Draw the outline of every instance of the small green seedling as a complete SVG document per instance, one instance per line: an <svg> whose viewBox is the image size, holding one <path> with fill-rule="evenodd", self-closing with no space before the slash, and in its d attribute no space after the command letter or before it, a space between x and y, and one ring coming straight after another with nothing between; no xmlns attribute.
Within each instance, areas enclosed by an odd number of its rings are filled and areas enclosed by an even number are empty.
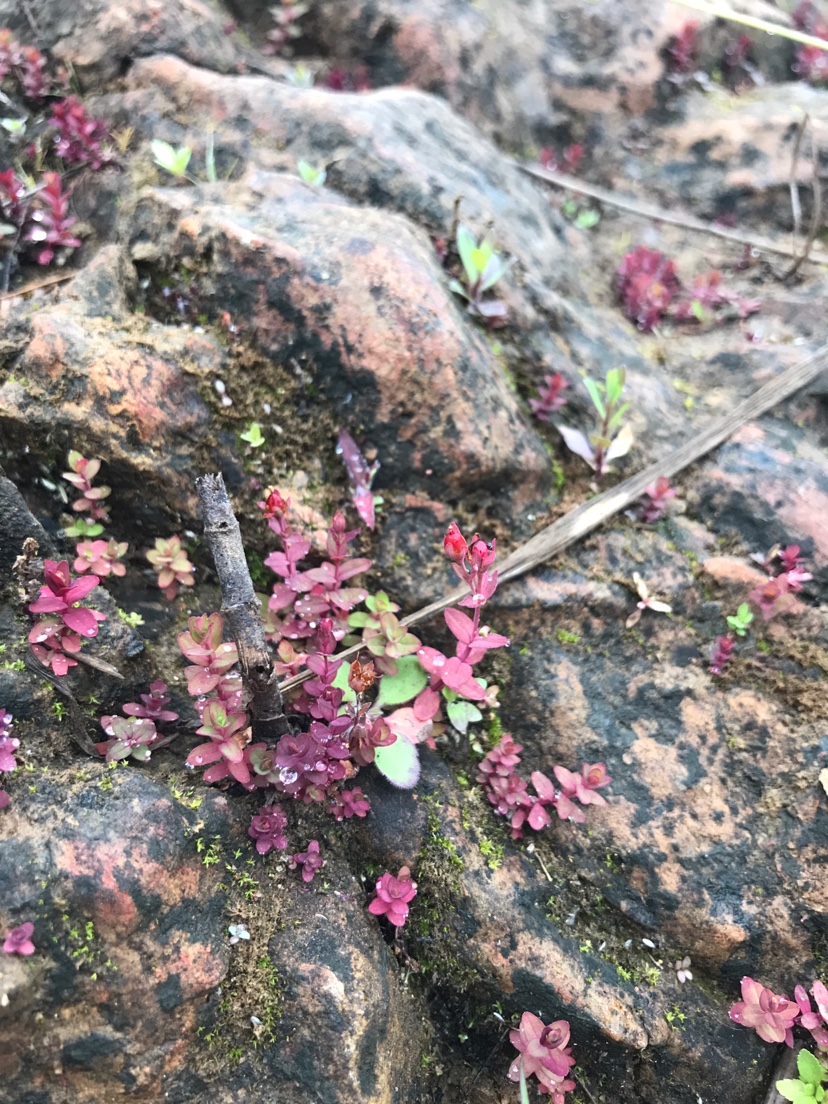
<svg viewBox="0 0 828 1104"><path fill-rule="evenodd" d="M728 627L741 637L746 635L747 630L754 618L749 606L747 603L742 603L738 608L736 614L726 618Z"/></svg>
<svg viewBox="0 0 828 1104"><path fill-rule="evenodd" d="M595 431L588 436L578 430L561 425L557 427L569 449L586 461L594 471L597 480L611 470L610 462L627 454L634 442L631 426L622 424L631 403L622 401L625 378L625 369L612 369L607 372L605 383L586 377L583 381L598 416L598 424Z"/></svg>
<svg viewBox="0 0 828 1104"><path fill-rule="evenodd" d="M297 165L297 170L301 179L306 183L317 187L321 186L325 183L327 172L326 167L316 168L304 160L300 160Z"/></svg>
<svg viewBox="0 0 828 1104"><path fill-rule="evenodd" d="M799 1079L784 1079L776 1082L776 1090L785 1099L795 1104L817 1104L828 1099L828 1094L823 1084L826 1077L826 1071L815 1055L804 1049L799 1052L797 1059Z"/></svg>
<svg viewBox="0 0 828 1104"><path fill-rule="evenodd" d="M189 178L187 172L192 154L192 149L186 145L177 149L163 141L156 139L151 142L151 147L154 157L155 163L177 178Z"/></svg>
<svg viewBox="0 0 828 1104"><path fill-rule="evenodd" d="M0 124L13 139L19 139L24 136L26 129L26 121L8 117L0 119Z"/></svg>
<svg viewBox="0 0 828 1104"><path fill-rule="evenodd" d="M256 422L252 422L245 432L239 434L240 439L248 444L252 448L258 448L265 444L265 439L262 433L260 425Z"/></svg>
<svg viewBox="0 0 828 1104"><path fill-rule="evenodd" d="M483 294L492 288L505 273L507 266L495 249L491 237L487 234L479 243L467 227L460 225L457 230L456 245L464 270L465 287L459 280L453 279L449 283L450 290L467 301L469 313L483 317L491 327L505 325L507 314L506 304L499 300L482 300Z"/></svg>
<svg viewBox="0 0 828 1104"><path fill-rule="evenodd" d="M72 537L77 537L83 539L95 537L103 533L104 529L103 525L96 521L92 522L88 521L81 517L77 517L72 524L65 529L65 535Z"/></svg>

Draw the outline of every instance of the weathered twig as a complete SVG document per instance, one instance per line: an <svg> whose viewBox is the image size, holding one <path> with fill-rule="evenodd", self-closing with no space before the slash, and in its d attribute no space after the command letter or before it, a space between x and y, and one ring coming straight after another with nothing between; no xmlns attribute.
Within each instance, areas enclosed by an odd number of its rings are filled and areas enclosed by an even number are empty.
<svg viewBox="0 0 828 1104"><path fill-rule="evenodd" d="M499 566L500 583L516 578L543 563L635 502L658 476L674 476L723 442L745 423L762 415L804 387L828 367L828 344L809 357L783 372L706 429L702 430L664 459L655 462L637 474L579 506L541 531L507 557ZM457 603L467 592L467 587L458 587L448 594L401 620L402 625L411 626L427 619ZM300 684L311 676L307 671L281 684L283 692ZM357 645L337 654L336 658L349 659L357 655L361 646Z"/></svg>
<svg viewBox="0 0 828 1104"><path fill-rule="evenodd" d="M602 203L641 217L680 227L689 231L713 236L743 246L750 246L760 251L794 258L798 254L790 245L759 235L742 233L706 222L686 212L666 210L619 194L570 175L515 161L515 165L527 174L570 191L581 193ZM806 259L811 263L828 267L828 256L810 256Z"/></svg>
<svg viewBox="0 0 828 1104"><path fill-rule="evenodd" d="M78 273L73 271L54 275L44 279L9 292L0 295L0 302L13 299L53 285L73 280Z"/></svg>
<svg viewBox="0 0 828 1104"><path fill-rule="evenodd" d="M797 1055L802 1048L799 1044L795 1049L785 1047L781 1056L774 1068L770 1084L763 1104L785 1104L785 1099L775 1088L777 1080L796 1079L798 1075L797 1070Z"/></svg>
<svg viewBox="0 0 828 1104"><path fill-rule="evenodd" d="M792 248L795 252L801 229L801 205L799 195L799 185L797 179L797 170L800 150L803 137L809 122L809 114L805 113L797 128L792 154L789 182L789 187L791 202L793 227Z"/></svg>
<svg viewBox="0 0 828 1104"><path fill-rule="evenodd" d="M809 259L811 249L821 228L823 212L822 189L819 173L819 146L813 126L811 132L812 188L812 210L809 231L801 254L795 258L792 264L784 275L783 279L789 279L795 275L803 263Z"/></svg>
<svg viewBox="0 0 828 1104"><path fill-rule="evenodd" d="M251 713L254 740L274 738L291 730L284 712L282 698L259 611L259 600L256 596L245 557L240 531L221 474L208 475L196 478L196 486L201 505L205 537L214 561L222 592L222 609L229 631L237 645L240 669L248 700L244 703Z"/></svg>

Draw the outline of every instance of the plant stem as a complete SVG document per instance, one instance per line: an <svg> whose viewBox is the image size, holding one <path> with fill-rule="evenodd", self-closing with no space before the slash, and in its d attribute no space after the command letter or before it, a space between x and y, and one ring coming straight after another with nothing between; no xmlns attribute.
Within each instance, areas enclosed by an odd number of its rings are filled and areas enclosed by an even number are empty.
<svg viewBox="0 0 828 1104"><path fill-rule="evenodd" d="M249 709L252 719L253 741L273 739L292 730L284 712L281 693L259 613L260 605L254 590L246 560L240 532L221 474L209 475L196 478L196 487L201 504L205 535L218 575L222 593L222 612L238 649L239 665L245 690L245 708Z"/></svg>

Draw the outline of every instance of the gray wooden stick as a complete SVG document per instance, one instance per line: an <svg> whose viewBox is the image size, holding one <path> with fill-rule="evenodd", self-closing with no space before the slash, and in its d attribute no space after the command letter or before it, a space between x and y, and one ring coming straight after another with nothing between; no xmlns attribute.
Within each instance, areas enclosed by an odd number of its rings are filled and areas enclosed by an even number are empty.
<svg viewBox="0 0 828 1104"><path fill-rule="evenodd" d="M246 694L245 706L251 713L254 740L269 740L290 731L290 725L284 714L282 696L261 619L259 601L255 593L246 560L240 532L221 474L208 474L195 479L202 511L205 537L214 561L222 592L222 613L238 649L239 665Z"/></svg>

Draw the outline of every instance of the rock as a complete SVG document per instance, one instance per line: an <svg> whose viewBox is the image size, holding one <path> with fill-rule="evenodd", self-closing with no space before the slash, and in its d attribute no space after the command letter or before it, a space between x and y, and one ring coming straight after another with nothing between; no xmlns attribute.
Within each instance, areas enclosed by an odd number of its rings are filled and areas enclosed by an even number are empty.
<svg viewBox="0 0 828 1104"><path fill-rule="evenodd" d="M538 439L527 426L491 352L441 284L439 268L427 243L397 216L347 205L288 177L261 173L252 176L246 196L236 185L234 203L221 193L203 196L179 190L147 194L137 203L128 244L134 259L154 267L170 256L185 257L196 268L206 255L210 297L244 322L246 332L275 364L296 360L311 367L333 409L342 410L382 457L382 483L405 487L411 475L435 493L457 492L473 486L495 490L506 481L520 484L512 508L539 497L545 485L548 461Z"/></svg>
<svg viewBox="0 0 828 1104"><path fill-rule="evenodd" d="M340 65L367 62L374 86L404 82L445 97L453 108L510 150L521 152L562 139L594 142L596 125L609 128L609 116L622 121L627 112L639 115L655 104L657 84L665 68L660 51L691 14L661 1L642 9L634 3L601 1L587 5L576 2L489 0L470 6L450 0L383 0L379 1L322 0L308 20L311 38Z"/></svg>
<svg viewBox="0 0 828 1104"><path fill-rule="evenodd" d="M243 64L238 41L224 31L229 19L219 5L200 0L188 0L172 7L158 0L130 0L114 3L110 0L85 0L79 4L65 5L56 0L31 0L28 6L37 29L37 47L50 50L59 62L71 66L76 76L88 87L123 76L135 59L157 53L175 53L195 64L225 72L234 70ZM9 28L25 42L32 41L32 26L23 8L13 0L0 0L0 26Z"/></svg>
<svg viewBox="0 0 828 1104"><path fill-rule="evenodd" d="M272 862L258 859L246 834L248 803L228 799L214 790L172 792L148 770L110 770L95 763L83 775L41 767L30 793L19 792L0 822L0 918L7 926L32 918L36 951L23 971L16 960L1 963L0 988L9 998L0 1011L0 1068L9 1100L23 1100L33 1091L46 1104L76 1100L105 1101L128 1091L149 1101L238 1101L263 1104L275 1095L290 1104L308 1099L327 1083L323 1100L372 1104L415 1099L419 1062L419 1019L412 1001L398 990L395 967L364 908L363 896L340 860L332 858L325 877L344 890L335 897L300 891L295 873L287 884ZM243 920L252 938L229 947L227 925Z"/></svg>
<svg viewBox="0 0 828 1104"><path fill-rule="evenodd" d="M651 203L655 197L663 207L679 204L699 217L714 220L726 214L748 224L789 233L792 225L790 186L793 146L799 121L808 113L814 127L823 128L828 117L828 91L799 82L756 87L736 97L722 90L687 92L681 120L661 129L646 156L637 160L632 173L628 164L618 159L611 184L627 194L632 179ZM811 199L812 165L806 136L794 176L799 184L804 215L803 224L807 229Z"/></svg>
<svg viewBox="0 0 828 1104"><path fill-rule="evenodd" d="M478 787L461 791L440 758L424 753L424 772L414 801L380 781L371 785L375 822L361 829L362 840L386 870L414 861L419 893L411 907L409 949L430 981L458 1008L466 991L474 992L476 1007L497 1003L504 1014L531 1009L548 1021L564 1017L571 1023L575 1057L589 1067L588 1056L601 1052L601 1077L609 1079L614 1099L664 1100L664 1086L670 1084L670 1101L695 1104L696 1098L719 1100L717 1085L726 1077L730 1101L745 1104L754 1100L774 1056L753 1037L728 1023L715 999L691 985L680 986L665 965L663 948L656 953L663 969L654 967L634 923L603 915L584 890L585 865L580 858L572 863L555 854L558 847L533 834L538 862L502 843L502 835ZM603 810L592 810L590 833L597 832ZM564 919L574 904L574 928ZM585 1084L595 1086L591 1069ZM560 828L568 837L578 829ZM624 946L632 936L635 949Z"/></svg>

